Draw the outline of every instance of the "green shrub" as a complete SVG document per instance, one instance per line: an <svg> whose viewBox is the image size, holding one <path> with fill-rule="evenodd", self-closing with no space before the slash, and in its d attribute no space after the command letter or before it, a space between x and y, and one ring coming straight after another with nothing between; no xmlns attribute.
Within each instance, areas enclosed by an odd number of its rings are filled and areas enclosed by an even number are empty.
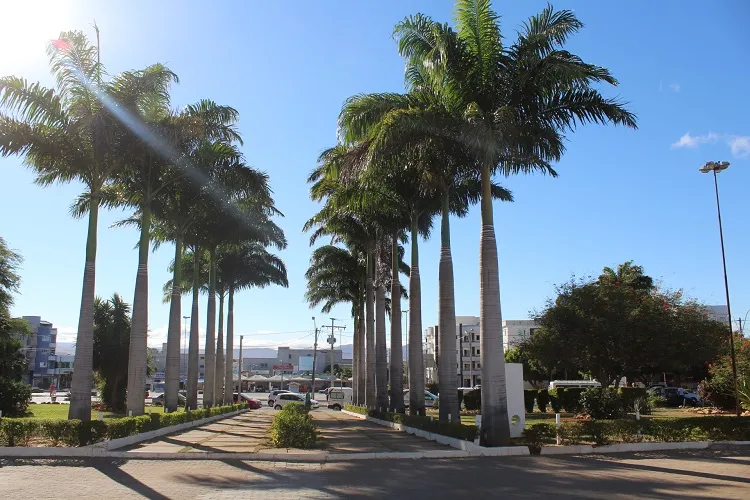
<svg viewBox="0 0 750 500"><path fill-rule="evenodd" d="M538 391L536 399L537 406L542 413L547 412L547 406L550 401L550 397L547 389L542 389Z"/></svg>
<svg viewBox="0 0 750 500"><path fill-rule="evenodd" d="M271 440L274 446L278 448L296 448L307 449L314 448L317 438L316 428L312 419L308 412L294 407L300 406L304 408L304 405L295 405L291 404L286 406L280 411L275 416L271 426L270 433Z"/></svg>
<svg viewBox="0 0 750 500"><path fill-rule="evenodd" d="M556 389L551 389L547 391L549 398L549 402L553 412L558 413L562 412L563 408L563 401L561 396L561 392L564 391L564 388L560 388Z"/></svg>
<svg viewBox="0 0 750 500"><path fill-rule="evenodd" d="M632 387L623 387L618 390L624 409L628 412L634 411L634 405L635 401L648 398L648 394L646 388Z"/></svg>
<svg viewBox="0 0 750 500"><path fill-rule="evenodd" d="M543 445L546 444L554 443L556 438L556 427L552 424L537 424L523 430L521 435L523 443L527 445L531 454L539 454Z"/></svg>
<svg viewBox="0 0 750 500"><path fill-rule="evenodd" d="M621 397L617 390L613 388L604 388L595 387L585 390L581 396L581 405L584 411L593 419L616 419L624 415L623 406Z"/></svg>
<svg viewBox="0 0 750 500"><path fill-rule="evenodd" d="M587 389L581 388L574 388L570 387L566 388L562 391L563 407L566 412L575 413L579 413L581 410L581 404L580 400L581 394ZM560 394L560 390L558 390L558 394Z"/></svg>
<svg viewBox="0 0 750 500"><path fill-rule="evenodd" d="M21 417L26 413L31 396L31 387L22 382L12 381L0 376L0 407L3 417Z"/></svg>
<svg viewBox="0 0 750 500"><path fill-rule="evenodd" d="M51 441L52 446L57 446L61 443L67 441L65 435L70 432L70 425L68 424L69 420L56 420L51 419L47 420L43 420L39 421L39 432L41 436Z"/></svg>
<svg viewBox="0 0 750 500"><path fill-rule="evenodd" d="M38 433L39 426L37 421L28 419L4 418L0 421L0 442L5 446L13 447L18 446L28 446L30 440L34 435Z"/></svg>
<svg viewBox="0 0 750 500"><path fill-rule="evenodd" d="M427 432L438 434L468 441L474 441L478 435L478 429L476 425L466 425L459 422L443 422L424 416L416 416L404 414L387 412L381 412L377 410L368 410L367 408L350 405L346 405L345 409L375 418L423 430Z"/></svg>
<svg viewBox="0 0 750 500"><path fill-rule="evenodd" d="M97 420L87 421L79 421L73 420L70 422L77 422L73 425L78 428L74 431L77 438L77 443L73 446L88 446L108 439L108 427L106 422ZM75 440L72 436L71 441Z"/></svg>
<svg viewBox="0 0 750 500"><path fill-rule="evenodd" d="M526 413L533 413L534 408L534 404L538 391L534 389L529 390L524 390L524 404Z"/></svg>
<svg viewBox="0 0 750 500"><path fill-rule="evenodd" d="M463 398L464 405L466 410L471 411L481 410L481 389L475 389L466 393Z"/></svg>

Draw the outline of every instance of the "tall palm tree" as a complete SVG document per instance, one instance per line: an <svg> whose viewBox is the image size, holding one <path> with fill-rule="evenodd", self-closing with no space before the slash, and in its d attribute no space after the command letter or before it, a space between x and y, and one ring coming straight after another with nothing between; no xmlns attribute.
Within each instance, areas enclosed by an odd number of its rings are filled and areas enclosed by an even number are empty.
<svg viewBox="0 0 750 500"><path fill-rule="evenodd" d="M63 33L47 46L51 70L56 79L56 89L49 89L16 77L0 78L0 108L9 114L0 114L0 155L20 154L25 156L25 163L34 169L37 175L36 182L44 186L58 182L81 181L86 190L79 198L88 214L88 226L82 295L76 346L76 369L73 374L69 418L90 420L90 397L92 381L93 333L98 212L102 202L103 192L122 163L113 150L121 138L121 111L151 100L157 90L152 71L127 72L109 79L100 61L97 47L91 45L83 33L72 31ZM84 214L74 209L76 215Z"/></svg>
<svg viewBox="0 0 750 500"><path fill-rule="evenodd" d="M140 115L148 130L145 134L140 128L134 128L128 140L123 142L124 150L122 154L127 164L118 177L117 182L125 197L125 202L137 207L140 218L139 266L136 282L136 297L133 304L133 331L131 337L130 361L129 394L140 392L141 374L145 383L148 305L148 257L153 212L172 184L186 177L192 182L207 184L210 180L201 169L193 164L189 150L175 149L170 139L175 138L179 140L178 145L209 143L214 141L226 144L242 141L235 129L238 113L231 107L218 105L212 101L204 100L189 106L180 114L169 112L169 85L174 78L173 74L162 70L162 79L157 96L140 109L132 110ZM128 410L135 414L142 414L144 405L141 397L129 400Z"/></svg>
<svg viewBox="0 0 750 500"><path fill-rule="evenodd" d="M263 288L273 285L288 287L288 280L286 266L279 257L269 252L264 245L250 241L222 248L218 261L219 275L227 287L228 301L226 340L226 362L222 378L224 387L223 400L224 404L231 404L233 396L233 368L234 297L236 292L250 288ZM286 248L286 240L280 240L277 248ZM217 362L217 378L220 378Z"/></svg>
<svg viewBox="0 0 750 500"><path fill-rule="evenodd" d="M460 140L475 158L481 181L480 300L482 387L482 425L480 439L483 444L493 446L507 444L510 439L506 397L497 255L491 193L491 177L496 171L505 175L550 170L549 162L558 160L564 152L564 133L573 130L578 123L608 123L636 127L635 117L618 100L605 98L592 85L600 83L617 84L613 76L604 68L589 64L562 48L569 37L583 26L571 11L554 11L550 5L523 26L516 41L508 47L503 46L497 17L488 0L457 0L455 11L456 30L420 14L406 19L397 26L395 32L400 52L411 66L421 66L435 82L434 86L443 88L451 105L452 114L437 128L433 117L414 112L401 122L402 128L428 130Z"/></svg>

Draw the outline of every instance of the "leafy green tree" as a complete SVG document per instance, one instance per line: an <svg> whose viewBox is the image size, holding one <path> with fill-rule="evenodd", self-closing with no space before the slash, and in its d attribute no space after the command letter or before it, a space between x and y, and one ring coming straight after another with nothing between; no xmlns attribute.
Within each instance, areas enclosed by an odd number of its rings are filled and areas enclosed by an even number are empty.
<svg viewBox="0 0 750 500"><path fill-rule="evenodd" d="M116 292L110 299L106 300L97 297L94 304L94 350L93 367L100 382L101 399L109 410L118 413L126 413L126 397L131 326L130 307ZM144 399L143 389L139 396Z"/></svg>
<svg viewBox="0 0 750 500"><path fill-rule="evenodd" d="M735 410L735 388L730 356L725 348L723 353L711 362L708 366L708 376L701 384L701 395L717 406L729 410ZM745 411L750 411L750 339L742 337L736 333L735 340L735 353L740 402ZM726 337L726 324L721 325Z"/></svg>
<svg viewBox="0 0 750 500"><path fill-rule="evenodd" d="M21 256L9 248L4 239L0 236L0 410L4 416L22 416L25 412L31 395L29 386L22 381L27 369L27 363L26 358L20 349L22 345L20 341L21 336L30 333L28 325L23 319L14 319L10 317L10 307L13 303L13 295L18 292L21 279L19 272L19 268L23 260Z"/></svg>
<svg viewBox="0 0 750 500"><path fill-rule="evenodd" d="M598 280L571 280L557 288L558 297L549 301L537 320L541 327L522 347L531 362L542 371L550 374L567 370L579 370L591 374L604 385L614 383L616 387L622 377L640 378L646 384L654 375L663 373L690 374L722 352L725 334L722 325L705 317L705 307L692 301L684 300L681 293L655 289L652 278L645 275L640 267L629 262L619 267L632 269L633 280L614 279L607 267Z"/></svg>

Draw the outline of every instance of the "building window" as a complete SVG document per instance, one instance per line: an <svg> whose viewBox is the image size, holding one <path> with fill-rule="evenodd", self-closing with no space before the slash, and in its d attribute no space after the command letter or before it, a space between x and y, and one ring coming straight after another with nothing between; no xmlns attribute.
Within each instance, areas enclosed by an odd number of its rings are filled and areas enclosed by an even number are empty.
<svg viewBox="0 0 750 500"><path fill-rule="evenodd" d="M47 363L45 362L40 362L39 365L40 368L45 368L47 367Z"/></svg>
<svg viewBox="0 0 750 500"><path fill-rule="evenodd" d="M50 336L48 335L40 335L39 338L40 341L43 342L49 342L50 340Z"/></svg>
<svg viewBox="0 0 750 500"><path fill-rule="evenodd" d="M466 342L470 341L469 340L469 337L468 336L464 336L464 337L463 341Z"/></svg>
<svg viewBox="0 0 750 500"><path fill-rule="evenodd" d="M481 349L477 348L475 350L475 355L480 355L480 350Z"/></svg>
<svg viewBox="0 0 750 500"><path fill-rule="evenodd" d="M464 363L464 368L465 370L469 370L470 368L470 364L468 363Z"/></svg>
<svg viewBox="0 0 750 500"><path fill-rule="evenodd" d="M463 356L468 356L468 351L469 353L468 349L464 349L463 352Z"/></svg>

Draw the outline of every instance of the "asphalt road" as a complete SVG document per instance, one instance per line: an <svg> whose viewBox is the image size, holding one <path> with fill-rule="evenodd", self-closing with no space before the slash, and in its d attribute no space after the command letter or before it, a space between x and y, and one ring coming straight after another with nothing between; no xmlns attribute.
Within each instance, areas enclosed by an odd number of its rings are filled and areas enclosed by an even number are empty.
<svg viewBox="0 0 750 500"><path fill-rule="evenodd" d="M274 499L363 498L453 499L510 498L605 498L609 499L641 498L750 498L750 448L737 447L723 450L560 457L510 457L443 460L370 460L344 463L308 464L237 461L160 461L140 460L118 461L107 460L25 461L0 459L0 495L6 498L98 498L104 495L109 499L141 497L154 499L177 498L233 499L242 498Z"/></svg>

